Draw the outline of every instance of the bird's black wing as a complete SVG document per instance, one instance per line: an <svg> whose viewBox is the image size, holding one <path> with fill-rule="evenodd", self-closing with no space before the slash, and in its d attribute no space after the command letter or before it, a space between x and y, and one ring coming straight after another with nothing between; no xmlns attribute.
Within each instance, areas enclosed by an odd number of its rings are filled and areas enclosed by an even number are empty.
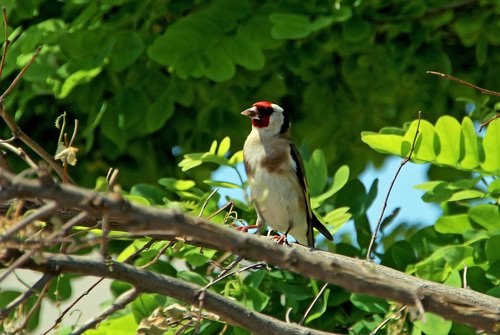
<svg viewBox="0 0 500 335"><path fill-rule="evenodd" d="M307 212L308 226L307 237L309 246L314 247L314 237L312 228L314 227L324 235L328 240L334 240L331 234L326 228L313 213L310 204L310 196L306 177L305 170L301 156L295 144L291 143L290 146L291 152L291 156L295 163L296 167L296 171L295 171L304 194L304 198Z"/></svg>

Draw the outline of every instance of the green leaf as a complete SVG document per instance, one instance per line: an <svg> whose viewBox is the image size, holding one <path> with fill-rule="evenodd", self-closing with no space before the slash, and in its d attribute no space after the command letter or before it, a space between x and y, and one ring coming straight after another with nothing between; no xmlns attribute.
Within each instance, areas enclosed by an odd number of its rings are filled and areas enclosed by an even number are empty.
<svg viewBox="0 0 500 335"><path fill-rule="evenodd" d="M49 288L48 295L49 299L55 302L60 302L69 299L73 293L71 284L71 280L73 276L67 274L63 275L59 275L56 279L51 281Z"/></svg>
<svg viewBox="0 0 500 335"><path fill-rule="evenodd" d="M124 261L147 243L149 239L143 238L141 239L137 239L130 243L126 248L121 251L117 258L117 262L122 262Z"/></svg>
<svg viewBox="0 0 500 335"><path fill-rule="evenodd" d="M152 60L169 67L169 71L174 72L181 78L193 77L197 78L204 76L214 81L221 82L229 79L234 76L236 70L234 58L239 54L234 54L234 47L227 46L233 43L241 45L240 37L234 34L238 21L248 15L252 11L249 1L216 0L196 11L193 11L170 24L164 34L155 39L148 49L147 54ZM237 39L237 42L227 40Z"/></svg>
<svg viewBox="0 0 500 335"><path fill-rule="evenodd" d="M156 299L154 294L142 294L133 301L131 305L132 313L137 323L140 323L142 319L149 317L157 307L159 307Z"/></svg>
<svg viewBox="0 0 500 335"><path fill-rule="evenodd" d="M419 320L414 322L415 326L424 333L430 335L446 335L450 332L452 325L452 321L446 320L440 316L430 313L425 313L424 320L425 318L426 322Z"/></svg>
<svg viewBox="0 0 500 335"><path fill-rule="evenodd" d="M305 164L310 193L312 196L317 195L324 189L328 176L327 166L325 157L323 151L316 149L312 154L310 160Z"/></svg>
<svg viewBox="0 0 500 335"><path fill-rule="evenodd" d="M422 278L438 282L443 282L453 270L461 270L466 265L473 265L473 260L474 248L470 246L461 246L446 246L438 249L428 257L415 265L417 275Z"/></svg>
<svg viewBox="0 0 500 335"><path fill-rule="evenodd" d="M450 197L448 201L450 202L454 201L458 201L474 199L479 199L484 197L486 195L482 192L477 190L462 190L457 192L456 192Z"/></svg>
<svg viewBox="0 0 500 335"><path fill-rule="evenodd" d="M57 98L62 99L66 98L72 91L78 85L90 82L90 81L102 72L103 68L102 65L94 68L86 69L79 70L74 72L65 79L62 86L60 90L56 95Z"/></svg>
<svg viewBox="0 0 500 335"><path fill-rule="evenodd" d="M135 335L138 325L134 318L134 314L130 313L123 316L115 318L109 318L103 321L99 324L98 328L94 330L90 330L85 332L86 335L102 335L106 334L121 335Z"/></svg>
<svg viewBox="0 0 500 335"><path fill-rule="evenodd" d="M493 197L499 197L500 195L500 178L495 180L488 185L488 190Z"/></svg>
<svg viewBox="0 0 500 335"><path fill-rule="evenodd" d="M234 166L241 162L243 162L243 151L241 150L233 154L229 160L228 164Z"/></svg>
<svg viewBox="0 0 500 335"><path fill-rule="evenodd" d="M435 225L435 229L440 233L447 234L445 233L454 234L463 234L465 231L473 229L473 228L469 220L469 216L466 214L460 214L456 215L443 216L438 219Z"/></svg>
<svg viewBox="0 0 500 335"><path fill-rule="evenodd" d="M336 5L334 7L331 14L334 22L344 22L350 19L351 18L353 13L351 8L347 6L343 5L339 5L343 3L337 3L339 4L338 9Z"/></svg>
<svg viewBox="0 0 500 335"><path fill-rule="evenodd" d="M462 286L462 279L459 272L455 270L451 272L449 276L444 282L444 284L449 286L457 288L461 288Z"/></svg>
<svg viewBox="0 0 500 335"><path fill-rule="evenodd" d="M489 238L486 243L485 249L487 258L490 264L492 264L498 261L500 261L500 252L498 251L498 247L500 244L500 235L494 235Z"/></svg>
<svg viewBox="0 0 500 335"><path fill-rule="evenodd" d="M208 284L208 280L203 276L195 272L186 270L184 271L180 271L177 273L177 277L183 280L202 286L204 286Z"/></svg>
<svg viewBox="0 0 500 335"><path fill-rule="evenodd" d="M453 166L457 166L460 156L460 148L461 126L459 122L454 118L449 116L441 116L438 120L435 126L435 130L439 140L440 146L439 154L436 158L437 163Z"/></svg>
<svg viewBox="0 0 500 335"><path fill-rule="evenodd" d="M464 156L460 162L460 166L464 169L469 170L477 168L479 165L478 142L476 133L473 122L468 116L463 118L461 126L462 130L461 131L463 139L463 146Z"/></svg>
<svg viewBox="0 0 500 335"><path fill-rule="evenodd" d="M208 185L212 187L232 188L241 189L241 185L235 184L230 182L222 181L204 180L203 182Z"/></svg>
<svg viewBox="0 0 500 335"><path fill-rule="evenodd" d="M363 132L361 140L367 144L373 149L379 152L383 153L392 154L400 156L404 156L408 151L411 146L411 142L406 141L402 136L389 134L379 134L368 132Z"/></svg>
<svg viewBox="0 0 500 335"><path fill-rule="evenodd" d="M130 195L140 196L146 198L150 200L156 204L163 204L163 201L166 196L166 192L160 188L150 184L140 183L142 184L137 184L132 187L130 191Z"/></svg>
<svg viewBox="0 0 500 335"><path fill-rule="evenodd" d="M136 195L132 195L128 194L130 195L126 195L122 196L127 200L134 203L145 206L150 206L151 204L151 202L149 200L142 196Z"/></svg>
<svg viewBox="0 0 500 335"><path fill-rule="evenodd" d="M481 168L487 172L495 175L500 177L500 119L496 119L489 124L483 142L483 147L485 155L485 160L481 164Z"/></svg>
<svg viewBox="0 0 500 335"><path fill-rule="evenodd" d="M500 229L500 214L498 205L484 204L471 207L468 213L470 219L485 228L490 231L494 231Z"/></svg>
<svg viewBox="0 0 500 335"><path fill-rule="evenodd" d="M184 254L186 261L193 266L199 267L200 266L208 264L210 260L216 254L216 250L204 249L203 252L200 252L200 248L196 247L189 250L185 253Z"/></svg>
<svg viewBox="0 0 500 335"><path fill-rule="evenodd" d="M239 65L250 70L258 70L262 69L265 65L265 58L264 54L258 45L256 41L249 36L243 36L239 33L233 38L226 40L224 46L222 47L227 53L234 63Z"/></svg>
<svg viewBox="0 0 500 335"><path fill-rule="evenodd" d="M320 299L314 306L309 315L305 321L306 324L322 316L325 312L327 308L329 295L330 295L330 289L327 288L324 292L323 296Z"/></svg>
<svg viewBox="0 0 500 335"><path fill-rule="evenodd" d="M223 48L212 48L205 51L202 55L203 57L200 66L201 73L208 78L216 82L222 82L226 81L230 79L235 75L236 71L235 65L233 61Z"/></svg>
<svg viewBox="0 0 500 335"><path fill-rule="evenodd" d="M110 65L114 70L119 71L125 69L130 66L133 62L137 60L144 50L145 47L140 35L133 31L118 31L112 35L117 39L113 46L110 57Z"/></svg>
<svg viewBox="0 0 500 335"><path fill-rule="evenodd" d="M423 162L434 161L436 158L435 145L434 141L435 139L435 135L434 126L429 122L425 120L421 120L419 130L419 134L416 141L414 153L412 159L416 161L425 161ZM411 143L412 142L417 130L418 123L417 119L411 123L411 124L404 136L406 140ZM406 151L405 156L409 153L409 147L407 153Z"/></svg>
<svg viewBox="0 0 500 335"><path fill-rule="evenodd" d="M168 190L175 191L186 191L196 186L195 182L191 180L178 180L174 178L162 178L157 182L161 185L165 186Z"/></svg>
<svg viewBox="0 0 500 335"><path fill-rule="evenodd" d="M149 133L155 132L165 126L166 121L170 119L174 113L174 109L175 111L173 100L172 102L171 97L166 94L161 94L149 107L147 111L145 120L147 129Z"/></svg>
<svg viewBox="0 0 500 335"><path fill-rule="evenodd" d="M326 200L335 194L343 187L344 187L348 180L350 171L348 165L342 165L336 172L333 178L332 184L330 188L325 192L315 197L311 197L311 204L313 209L318 207Z"/></svg>
<svg viewBox="0 0 500 335"><path fill-rule="evenodd" d="M230 148L231 142L229 137L225 137L220 143L217 151L217 155L223 157L226 155Z"/></svg>
<svg viewBox="0 0 500 335"><path fill-rule="evenodd" d="M310 33L310 24L309 17L300 14L282 13L274 13L269 16L269 20L274 24L271 31L272 36L277 39L299 39L307 37Z"/></svg>
<svg viewBox="0 0 500 335"><path fill-rule="evenodd" d="M354 16L348 21L344 24L343 28L343 37L347 43L358 43L366 39L370 36L371 32L371 26L369 22L363 19L358 15Z"/></svg>
<svg viewBox="0 0 500 335"><path fill-rule="evenodd" d="M335 232L342 226L351 219L352 215L347 211L349 211L349 207L341 207L334 210L333 210L326 214L326 215L321 219L329 225L327 226L333 227L333 230L331 230L331 234Z"/></svg>
<svg viewBox="0 0 500 335"><path fill-rule="evenodd" d="M258 312L262 311L269 303L270 297L266 294L258 289L252 286L245 286L245 298L243 302L245 307L249 308Z"/></svg>
<svg viewBox="0 0 500 335"><path fill-rule="evenodd" d="M362 294L352 294L350 299L353 304L358 308L364 311L371 313L375 313L384 314L388 311L389 307L389 303L384 299L380 298Z"/></svg>

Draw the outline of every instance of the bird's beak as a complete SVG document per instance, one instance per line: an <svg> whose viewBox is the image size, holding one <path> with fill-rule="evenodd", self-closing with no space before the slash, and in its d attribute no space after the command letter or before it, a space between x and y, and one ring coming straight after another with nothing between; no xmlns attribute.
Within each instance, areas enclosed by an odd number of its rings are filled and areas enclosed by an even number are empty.
<svg viewBox="0 0 500 335"><path fill-rule="evenodd" d="M259 119L259 117L258 112L256 107L251 107L251 108L244 110L241 114L248 117L252 119Z"/></svg>

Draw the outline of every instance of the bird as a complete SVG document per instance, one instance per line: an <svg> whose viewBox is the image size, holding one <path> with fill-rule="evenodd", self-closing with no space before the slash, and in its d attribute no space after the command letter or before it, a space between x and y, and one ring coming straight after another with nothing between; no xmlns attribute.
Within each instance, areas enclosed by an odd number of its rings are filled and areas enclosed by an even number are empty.
<svg viewBox="0 0 500 335"><path fill-rule="evenodd" d="M252 228L260 228L265 224L274 230L283 233L277 240L288 244L287 235L291 234L299 244L314 247L313 226L329 240L333 240L332 235L311 210L310 197L303 161L297 147L291 140L291 125L289 115L280 105L267 101L259 101L240 113L251 119L252 129L245 141L243 148L243 157L252 199L257 213L256 225L246 226L245 232Z"/></svg>

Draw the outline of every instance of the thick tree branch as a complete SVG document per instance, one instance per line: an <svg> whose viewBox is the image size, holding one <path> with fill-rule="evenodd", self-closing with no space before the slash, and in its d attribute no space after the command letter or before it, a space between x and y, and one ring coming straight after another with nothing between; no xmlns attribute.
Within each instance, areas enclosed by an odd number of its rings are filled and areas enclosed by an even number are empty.
<svg viewBox="0 0 500 335"><path fill-rule="evenodd" d="M127 282L134 285L135 289L141 292L153 292L169 296L183 301L192 305L198 305L198 295L202 287L160 274L140 269L128 264L113 262L112 272L104 261L85 256L73 256L44 253L40 259L25 264L27 268L47 273L67 273L105 277ZM240 326L254 333L262 333L262 329L266 329L266 334L275 335L289 334L294 335L325 335L330 333L315 330L284 322L257 312L251 311L231 300L213 292L207 291L204 298L204 308L218 315L225 321L234 325Z"/></svg>
<svg viewBox="0 0 500 335"><path fill-rule="evenodd" d="M110 223L111 229L158 237L175 235L184 238L187 242L194 241L214 249L229 251L249 259L260 260L303 275L341 286L353 292L373 295L413 306L422 306L427 311L440 315L445 318L483 330L493 332L500 331L500 299L465 289L455 288L417 278L384 266L367 261L310 249L297 245L289 248L278 245L264 237L246 234L215 224L201 218L190 217L178 211L147 207L136 205L116 196L108 196L70 185L59 185L49 181L30 180L16 176L4 170L0 170L0 201L15 198L39 198L56 201L61 207L71 207L86 211L96 217L108 214L124 223Z"/></svg>

